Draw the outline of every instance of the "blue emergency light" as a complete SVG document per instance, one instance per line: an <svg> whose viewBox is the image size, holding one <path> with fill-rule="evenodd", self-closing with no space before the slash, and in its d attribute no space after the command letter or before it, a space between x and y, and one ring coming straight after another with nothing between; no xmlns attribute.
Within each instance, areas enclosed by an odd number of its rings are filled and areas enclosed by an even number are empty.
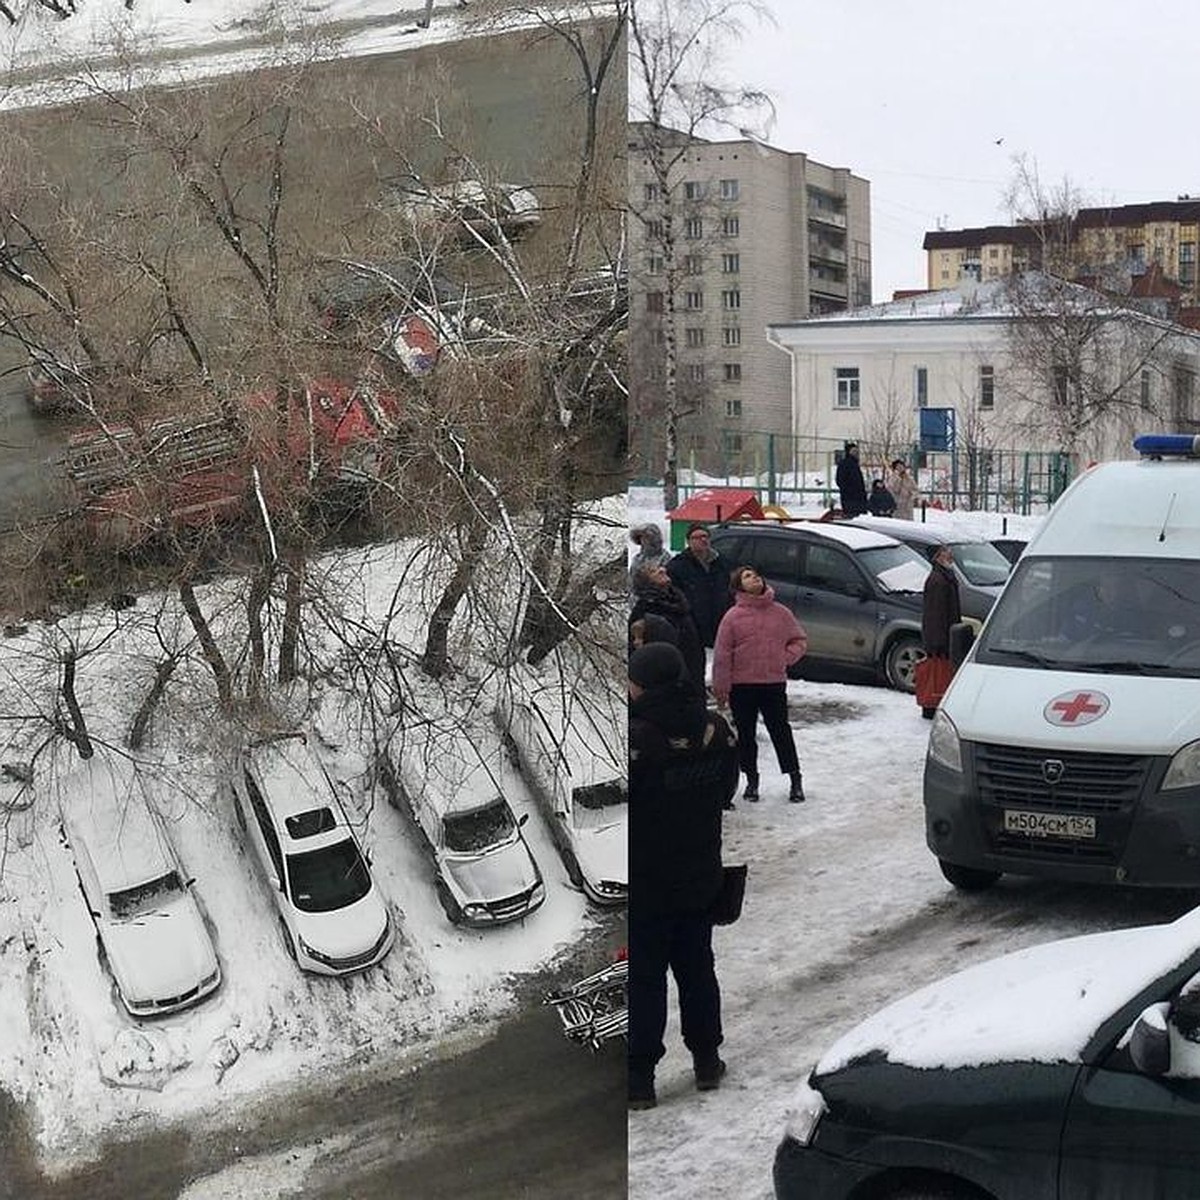
<svg viewBox="0 0 1200 1200"><path fill-rule="evenodd" d="M1160 458L1166 456L1200 456L1200 436L1181 434L1151 434L1138 436L1133 443L1135 451L1145 456Z"/></svg>

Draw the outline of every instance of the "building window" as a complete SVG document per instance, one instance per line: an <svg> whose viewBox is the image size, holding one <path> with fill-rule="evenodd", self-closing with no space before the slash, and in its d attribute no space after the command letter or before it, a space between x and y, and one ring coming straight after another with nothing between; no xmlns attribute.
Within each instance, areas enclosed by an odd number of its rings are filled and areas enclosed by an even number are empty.
<svg viewBox="0 0 1200 1200"><path fill-rule="evenodd" d="M719 182L719 189L720 199L724 201L734 201L739 199L739 181L736 179L721 179Z"/></svg>
<svg viewBox="0 0 1200 1200"><path fill-rule="evenodd" d="M657 202L659 198L659 189L657 183L646 183L644 186L644 202L649 203Z"/></svg>
<svg viewBox="0 0 1200 1200"><path fill-rule="evenodd" d="M727 454L732 455L741 455L743 448L743 443L742 434L724 433L724 447Z"/></svg>
<svg viewBox="0 0 1200 1200"><path fill-rule="evenodd" d="M995 391L994 368L989 365L980 365L979 370L979 409L994 409L995 399Z"/></svg>
<svg viewBox="0 0 1200 1200"><path fill-rule="evenodd" d="M727 274L740 272L740 254L736 253L724 253L722 256L722 271Z"/></svg>
<svg viewBox="0 0 1200 1200"><path fill-rule="evenodd" d="M728 311L740 309L740 289L728 289L722 291L722 308Z"/></svg>
<svg viewBox="0 0 1200 1200"><path fill-rule="evenodd" d="M928 369L923 366L914 367L914 391L915 407L920 408L928 407Z"/></svg>
<svg viewBox="0 0 1200 1200"><path fill-rule="evenodd" d="M701 327L687 327L685 331L685 338L687 347L692 348L700 348L704 346L704 329Z"/></svg>
<svg viewBox="0 0 1200 1200"><path fill-rule="evenodd" d="M696 383L700 383L704 382L705 376L705 363L689 363L687 369L687 375L690 382Z"/></svg>
<svg viewBox="0 0 1200 1200"><path fill-rule="evenodd" d="M740 232L739 216L735 214L727 214L721 218L721 231L723 236L728 237L738 237Z"/></svg>
<svg viewBox="0 0 1200 1200"><path fill-rule="evenodd" d="M686 291L684 294L684 306L686 310L697 311L703 309L703 291Z"/></svg>
<svg viewBox="0 0 1200 1200"><path fill-rule="evenodd" d="M647 238L653 240L662 240L664 233L664 223L660 218L646 222L646 230Z"/></svg>
<svg viewBox="0 0 1200 1200"><path fill-rule="evenodd" d="M858 409L860 405L860 387L859 370L855 368L835 368L836 393L835 398L835 407L839 409Z"/></svg>
<svg viewBox="0 0 1200 1200"><path fill-rule="evenodd" d="M999 251L997 247L990 247L988 253L989 258L994 259L998 258L999 254Z"/></svg>
<svg viewBox="0 0 1200 1200"><path fill-rule="evenodd" d="M741 345L741 331L739 326L725 326L722 331L722 342L725 347L736 347Z"/></svg>
<svg viewBox="0 0 1200 1200"><path fill-rule="evenodd" d="M684 235L686 239L693 240L697 240L703 238L703 220L699 217L690 217L685 219L684 224Z"/></svg>
<svg viewBox="0 0 1200 1200"><path fill-rule="evenodd" d="M1195 379L1195 372L1178 366L1173 372L1173 422L1177 428L1184 429L1189 428L1193 419L1193 410Z"/></svg>
<svg viewBox="0 0 1200 1200"><path fill-rule="evenodd" d="M1140 404L1142 409L1149 411L1153 409L1153 399L1152 372L1148 369L1143 369L1140 374Z"/></svg>
<svg viewBox="0 0 1200 1200"><path fill-rule="evenodd" d="M742 369L740 363L723 363L724 381L728 383L740 383L742 378Z"/></svg>
<svg viewBox="0 0 1200 1200"><path fill-rule="evenodd" d="M646 259L647 267L647 274L652 275L658 275L662 273L664 268L664 259L662 256L652 255Z"/></svg>
<svg viewBox="0 0 1200 1200"><path fill-rule="evenodd" d="M1057 405L1065 407L1069 399L1069 392L1070 376L1067 367L1059 365L1052 368L1052 384L1053 402Z"/></svg>
<svg viewBox="0 0 1200 1200"><path fill-rule="evenodd" d="M1181 242L1179 249L1179 283L1191 287L1196 282L1195 261L1195 252L1196 246L1194 242Z"/></svg>
<svg viewBox="0 0 1200 1200"><path fill-rule="evenodd" d="M686 275L693 276L699 275L703 273L703 256L695 254L685 255L684 262L684 271Z"/></svg>
<svg viewBox="0 0 1200 1200"><path fill-rule="evenodd" d="M646 292L646 308L648 313L659 314L664 313L664 293L661 291Z"/></svg>
<svg viewBox="0 0 1200 1200"><path fill-rule="evenodd" d="M686 201L698 201L703 199L704 189L703 183L698 181L686 181L684 184L684 197Z"/></svg>
<svg viewBox="0 0 1200 1200"><path fill-rule="evenodd" d="M742 401L740 397L726 399L725 404L725 414L727 418L740 418L742 415Z"/></svg>

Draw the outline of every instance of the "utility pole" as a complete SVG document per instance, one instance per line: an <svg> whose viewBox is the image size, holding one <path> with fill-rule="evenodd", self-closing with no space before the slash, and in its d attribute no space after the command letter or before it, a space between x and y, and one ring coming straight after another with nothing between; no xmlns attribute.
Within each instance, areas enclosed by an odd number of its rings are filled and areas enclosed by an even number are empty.
<svg viewBox="0 0 1200 1200"><path fill-rule="evenodd" d="M433 0L425 0L424 14L417 22L418 27L423 28L429 28L433 4Z"/></svg>

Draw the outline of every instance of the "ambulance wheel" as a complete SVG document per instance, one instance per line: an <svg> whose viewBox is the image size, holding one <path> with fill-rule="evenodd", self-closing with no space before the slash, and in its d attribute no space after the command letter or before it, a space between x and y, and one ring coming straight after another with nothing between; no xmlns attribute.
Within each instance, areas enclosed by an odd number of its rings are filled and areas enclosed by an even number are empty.
<svg viewBox="0 0 1200 1200"><path fill-rule="evenodd" d="M939 866L945 879L958 890L966 892L973 892L985 890L994 884L1001 877L1001 872L962 866L939 859Z"/></svg>

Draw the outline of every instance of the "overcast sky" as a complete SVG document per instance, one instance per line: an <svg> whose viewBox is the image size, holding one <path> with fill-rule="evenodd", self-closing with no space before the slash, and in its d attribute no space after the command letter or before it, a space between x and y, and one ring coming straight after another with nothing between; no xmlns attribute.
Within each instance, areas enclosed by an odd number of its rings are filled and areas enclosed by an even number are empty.
<svg viewBox="0 0 1200 1200"><path fill-rule="evenodd" d="M1051 187L1068 178L1087 204L1126 204L1200 194L1200 160L1196 159L1194 59L1200 40L1200 6L1193 0L1011 0L1003 6L966 4L959 0L845 0L841 3L767 0L776 24L751 24L727 58L728 77L769 90L779 111L768 141L867 178L872 188L873 298L888 299L895 288L926 286L922 236L941 222L949 229L1008 222L1003 194L1015 175L1014 156L1024 153Z"/></svg>

